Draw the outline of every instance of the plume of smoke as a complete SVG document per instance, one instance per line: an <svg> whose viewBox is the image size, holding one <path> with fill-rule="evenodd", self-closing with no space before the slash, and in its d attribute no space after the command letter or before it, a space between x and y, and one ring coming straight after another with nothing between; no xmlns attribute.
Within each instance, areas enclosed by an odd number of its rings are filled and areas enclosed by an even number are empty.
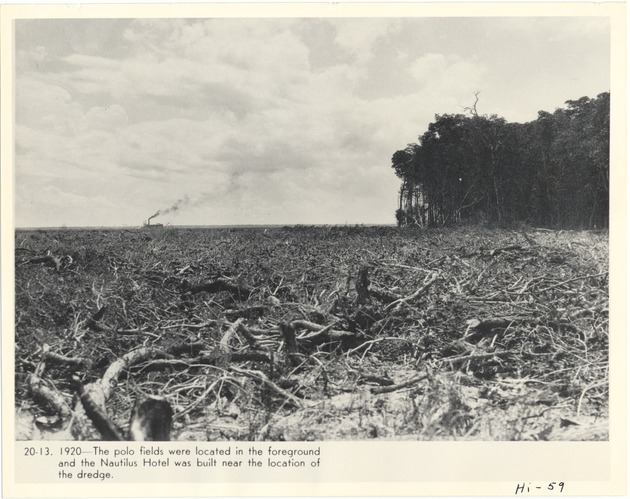
<svg viewBox="0 0 630 499"><path fill-rule="evenodd" d="M190 200L188 196L184 196L183 198L179 199L173 203L170 207L163 209L159 209L155 214L151 216L148 220L150 220L160 215L164 215L176 212L190 204Z"/></svg>

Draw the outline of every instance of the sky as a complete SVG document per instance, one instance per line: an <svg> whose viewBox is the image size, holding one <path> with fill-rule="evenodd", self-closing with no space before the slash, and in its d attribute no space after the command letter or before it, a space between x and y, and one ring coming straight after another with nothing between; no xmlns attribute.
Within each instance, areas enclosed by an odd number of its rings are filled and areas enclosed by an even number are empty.
<svg viewBox="0 0 630 499"><path fill-rule="evenodd" d="M534 120L539 110L553 111L570 99L595 96L610 89L609 21L605 18L385 18L20 20L16 21L15 216L16 227L75 226L137 226L157 212L153 222L175 225L288 224L394 224L399 182L390 165L393 152L417 141L437 114L460 113L474 102L474 92L479 91L479 114L496 114L516 123Z"/></svg>

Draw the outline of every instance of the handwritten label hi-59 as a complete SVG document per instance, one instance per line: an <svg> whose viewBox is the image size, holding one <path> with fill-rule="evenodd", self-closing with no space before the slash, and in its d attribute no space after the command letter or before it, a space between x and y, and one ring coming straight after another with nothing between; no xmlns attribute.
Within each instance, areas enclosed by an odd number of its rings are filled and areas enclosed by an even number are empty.
<svg viewBox="0 0 630 499"><path fill-rule="evenodd" d="M531 493L532 494L538 493L540 491L562 493L565 486L565 482L549 482L540 484L529 482L523 482L516 485L515 495Z"/></svg>

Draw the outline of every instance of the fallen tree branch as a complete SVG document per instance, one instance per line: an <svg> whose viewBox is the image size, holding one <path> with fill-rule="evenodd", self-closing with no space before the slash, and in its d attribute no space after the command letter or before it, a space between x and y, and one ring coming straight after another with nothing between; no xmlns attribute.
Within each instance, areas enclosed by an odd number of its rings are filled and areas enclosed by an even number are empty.
<svg viewBox="0 0 630 499"><path fill-rule="evenodd" d="M563 281L559 283L555 284L536 292L540 293L545 292L575 281L581 280L608 275L608 271L606 271L601 273L597 274L582 276L577 277Z"/></svg>
<svg viewBox="0 0 630 499"><path fill-rule="evenodd" d="M357 379L357 383L375 383L381 386L394 386L394 381L390 378L385 376L371 375L362 375Z"/></svg>
<svg viewBox="0 0 630 499"><path fill-rule="evenodd" d="M231 350L229 346L229 342L232 337L236 335L238 327L240 326L244 319L240 318L233 323L230 323L228 329L224 334L221 339L219 344L222 351L229 355Z"/></svg>
<svg viewBox="0 0 630 499"><path fill-rule="evenodd" d="M375 289L373 288L369 291L371 296L375 298L384 303L389 304L394 301L400 299L401 297L389 291L382 289Z"/></svg>
<svg viewBox="0 0 630 499"><path fill-rule="evenodd" d="M129 352L118 359L111 364L106 371L100 381L103 387L103 391L105 396L105 400L109 399L112 390L116 385L119 378L123 371L134 365L144 361L156 358L163 358L168 359L173 357L161 349L149 347L142 347Z"/></svg>
<svg viewBox="0 0 630 499"><path fill-rule="evenodd" d="M402 305L414 300L419 296L432 284L436 281L438 277L438 273L434 273L431 277L428 282L427 282L412 294L394 301L388 304L385 308L386 311L392 308L396 311L400 309Z"/></svg>
<svg viewBox="0 0 630 499"><path fill-rule="evenodd" d="M497 318L490 318L481 320L477 319L471 319L467 321L468 327L464 335L463 339L474 342L478 341L485 337L490 337L502 334L513 324L522 322L527 319L523 317L501 317Z"/></svg>
<svg viewBox="0 0 630 499"><path fill-rule="evenodd" d="M176 367L186 368L197 365L204 365L223 368L225 363L220 360L228 358L219 349L212 351L200 352L202 354L194 358L179 359L154 359L142 364L137 367L143 371L155 371L167 367ZM229 361L240 362L250 361L271 363L272 361L270 357L263 353L258 351L246 351L244 352L230 352L229 357Z"/></svg>
<svg viewBox="0 0 630 499"><path fill-rule="evenodd" d="M28 383L29 389L34 399L39 400L47 404L62 418L68 417L71 413L70 407L64 396L59 392L48 387L46 382L36 374L31 374L28 378Z"/></svg>
<svg viewBox="0 0 630 499"><path fill-rule="evenodd" d="M319 332L324 326L319 324L304 320L296 320L291 322L291 326L296 329L302 328L311 331Z"/></svg>
<svg viewBox="0 0 630 499"><path fill-rule="evenodd" d="M302 328L312 332L308 334L302 334L296 338L301 342L305 341L314 342L315 340L328 341L341 341L345 339L355 339L359 336L353 332L341 330L333 330L332 328L335 324L335 322L323 327L318 324L303 320L296 320L291 323L291 326L296 329Z"/></svg>
<svg viewBox="0 0 630 499"><path fill-rule="evenodd" d="M30 392L34 399L49 405L61 418L68 417L71 413L71 409L64 396L59 392L50 388L42 378L44 372L46 368L46 363L50 355L53 360L58 357L50 351L50 347L46 344L42 344L42 359L37 365L33 373L28 376L27 383Z"/></svg>
<svg viewBox="0 0 630 499"><path fill-rule="evenodd" d="M233 284L223 279L218 279L214 281L190 287L187 292L191 294L196 294L201 292L216 293L224 291L228 292L236 298L241 301L247 300L253 294L253 290L250 288Z"/></svg>
<svg viewBox="0 0 630 499"><path fill-rule="evenodd" d="M48 363L60 365L77 366L88 366L91 362L90 360L85 358L79 357L70 357L49 351L44 354L44 360Z"/></svg>
<svg viewBox="0 0 630 499"><path fill-rule="evenodd" d="M56 257L52 255L45 255L47 256L32 258L25 263L36 264L41 263L48 266L54 267L58 272L60 269L62 264L62 260L60 257Z"/></svg>
<svg viewBox="0 0 630 499"><path fill-rule="evenodd" d="M239 318L243 318L254 319L262 317L269 311L269 307L265 305L255 305L249 307L238 309L227 310L223 311L223 313L227 319L233 320Z"/></svg>
<svg viewBox="0 0 630 499"><path fill-rule="evenodd" d="M351 354L365 347L370 347L374 344L379 343L385 341L400 341L408 343L412 343L410 339L405 338L393 337L381 337L376 339L366 341L354 348L347 350L346 354Z"/></svg>
<svg viewBox="0 0 630 499"><path fill-rule="evenodd" d="M303 408L303 404L301 400L292 394L283 389L273 382L263 373L259 371L255 371L242 369L234 367L231 367L230 370L237 373L256 379L264 383L279 394L288 400L298 408L301 409Z"/></svg>
<svg viewBox="0 0 630 499"><path fill-rule="evenodd" d="M301 364L302 360L298 352L298 349L295 332L295 329L292 324L281 323L279 327L283 337L288 358L291 364L295 367Z"/></svg>
<svg viewBox="0 0 630 499"><path fill-rule="evenodd" d="M103 326L99 322L102 318L108 306L104 305L97 310L92 316L86 319L86 326L90 329L97 331L102 331ZM111 328L107 328L105 329L111 330Z"/></svg>
<svg viewBox="0 0 630 499"><path fill-rule="evenodd" d="M123 371L141 362L157 358L173 359L173 356L160 349L148 347L141 347L128 353L111 363L101 379L86 385L82 385L79 400L74 408L75 416L72 421L72 433L78 438L84 434L88 419L105 439L116 435L108 433L110 428L99 427L101 424L100 420L102 416L106 417L106 402L110 397L119 377ZM86 409L86 402L90 406L89 413ZM101 413L95 415L95 410Z"/></svg>
<svg viewBox="0 0 630 499"><path fill-rule="evenodd" d="M101 435L103 440L110 441L121 441L125 440L121 430L113 423L107 415L104 404L101 404L101 396L94 396L94 387L89 385L85 387L79 381L77 390L79 398L86 415L91 421L95 428Z"/></svg>
<svg viewBox="0 0 630 499"><path fill-rule="evenodd" d="M215 388L219 383L224 381L224 378L219 378L209 385L207 389L183 410L177 413L174 419L179 419L190 412L198 405L202 402L206 400L208 396Z"/></svg>
<svg viewBox="0 0 630 499"><path fill-rule="evenodd" d="M500 254L501 253L509 251L518 250L523 250L522 246L518 245L511 245L503 247L492 249L489 253L490 256L495 256Z"/></svg>
<svg viewBox="0 0 630 499"><path fill-rule="evenodd" d="M497 352L480 354L472 354L460 356L452 357L446 357L440 360L454 364L452 363L467 362L473 360L481 360L489 358L498 357L502 357L512 355L516 352L506 351L501 352Z"/></svg>
<svg viewBox="0 0 630 499"><path fill-rule="evenodd" d="M397 390L411 386L428 377L429 376L425 373L414 377L404 382L403 382L389 386L379 387L375 387L370 390L372 394L380 394L392 392Z"/></svg>
<svg viewBox="0 0 630 499"><path fill-rule="evenodd" d="M167 352L172 355L176 355L187 354L191 356L195 356L199 354L207 345L202 341L196 341L194 342L185 342L173 345L169 348Z"/></svg>
<svg viewBox="0 0 630 499"><path fill-rule="evenodd" d="M235 362L253 361L258 362L265 362L270 364L273 362L271 358L263 353L255 351L246 351L244 352L236 352L231 354L231 360Z"/></svg>
<svg viewBox="0 0 630 499"><path fill-rule="evenodd" d="M356 303L359 304L369 301L370 296L369 285L370 287L369 272L369 268L366 266L361 266L359 269L357 279L355 285L356 293L357 291Z"/></svg>
<svg viewBox="0 0 630 499"><path fill-rule="evenodd" d="M251 348L258 349L259 347L258 341L244 323L240 322L236 327L236 331L240 333L245 339Z"/></svg>

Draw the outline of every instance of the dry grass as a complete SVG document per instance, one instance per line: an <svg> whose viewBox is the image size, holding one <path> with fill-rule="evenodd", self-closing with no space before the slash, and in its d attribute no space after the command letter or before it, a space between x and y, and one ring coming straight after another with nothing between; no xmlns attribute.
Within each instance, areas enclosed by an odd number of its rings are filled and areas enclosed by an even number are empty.
<svg viewBox="0 0 630 499"><path fill-rule="evenodd" d="M33 376L71 409L75 375L85 382L101 379L110 365L130 352L151 347L148 359L124 369L106 405L114 421L124 430L134 399L141 394L161 394L175 406L175 438L196 440L257 439L290 440L351 439L587 440L608 439L608 233L587 232L515 231L469 227L425 231L359 227L295 227L275 229L28 231L16 232L16 398L22 438L68 438L68 416L34 388ZM96 438L93 432L84 429L72 438ZM296 334L295 349L286 348L292 344L290 329Z"/></svg>

